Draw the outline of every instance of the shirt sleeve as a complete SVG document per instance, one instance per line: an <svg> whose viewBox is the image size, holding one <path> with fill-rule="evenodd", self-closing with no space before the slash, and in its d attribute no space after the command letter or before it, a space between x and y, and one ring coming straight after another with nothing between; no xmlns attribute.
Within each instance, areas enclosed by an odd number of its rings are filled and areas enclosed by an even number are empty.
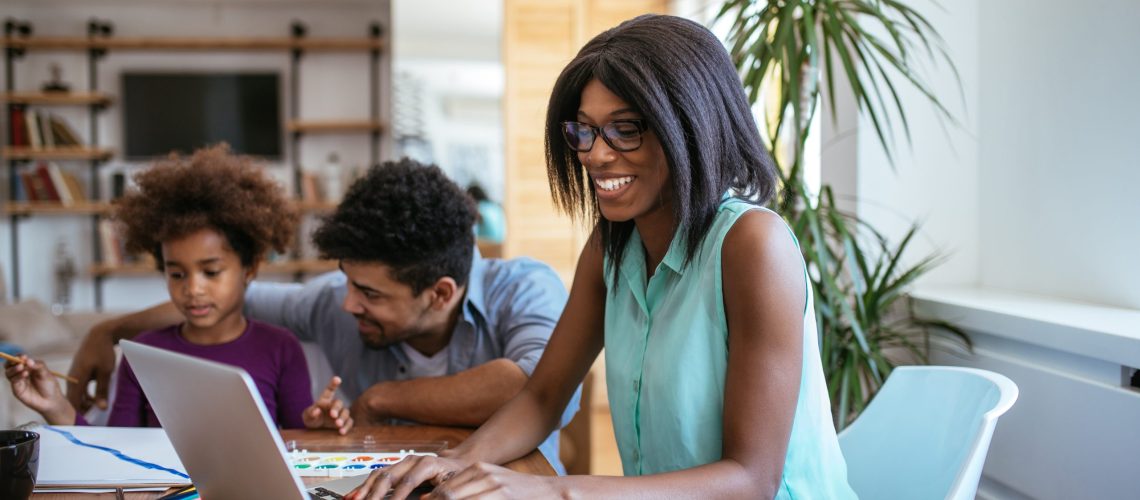
<svg viewBox="0 0 1140 500"><path fill-rule="evenodd" d="M244 314L250 318L279 326L289 330L303 341L315 341L324 324L332 320L329 315L340 313L340 308L334 293L336 285L343 287L343 275L339 272L324 274L304 284L261 282L256 281L248 287L245 296Z"/></svg>
<svg viewBox="0 0 1140 500"><path fill-rule="evenodd" d="M108 418L107 427L141 427L145 425L144 407L145 397L136 376L124 356L120 364L115 396L111 411Z"/></svg>
<svg viewBox="0 0 1140 500"><path fill-rule="evenodd" d="M520 259L520 273L510 273L513 277L503 287L504 293L498 295L497 305L502 303L499 332L504 342L504 357L511 359L530 377L546 347L550 337L562 313L568 298L568 294L559 276L547 265L528 259ZM581 388L580 384L575 390L560 419L560 428L568 424L580 407Z"/></svg>
<svg viewBox="0 0 1140 500"><path fill-rule="evenodd" d="M277 388L277 422L281 428L290 429L306 428L302 417L302 412L313 403L312 388L306 359L300 344L296 339L287 338L281 351L280 367Z"/></svg>
<svg viewBox="0 0 1140 500"><path fill-rule="evenodd" d="M489 290L493 300L491 306L498 310L497 333L504 348L503 356L515 362L529 377L533 373L567 301L567 293L559 277L546 265L530 260L521 260L515 264L520 267L509 274L507 280L502 280Z"/></svg>

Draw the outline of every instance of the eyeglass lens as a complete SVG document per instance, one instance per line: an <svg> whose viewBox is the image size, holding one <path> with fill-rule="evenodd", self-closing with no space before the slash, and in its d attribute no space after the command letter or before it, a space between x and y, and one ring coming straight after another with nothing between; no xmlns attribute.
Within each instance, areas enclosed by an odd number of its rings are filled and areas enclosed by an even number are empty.
<svg viewBox="0 0 1140 500"><path fill-rule="evenodd" d="M569 147L575 151L586 152L591 150L598 134L600 132L604 141L612 148L618 151L627 152L637 149L641 143L641 134L645 127L641 121L625 120L611 122L600 128L580 122L563 122L563 135Z"/></svg>

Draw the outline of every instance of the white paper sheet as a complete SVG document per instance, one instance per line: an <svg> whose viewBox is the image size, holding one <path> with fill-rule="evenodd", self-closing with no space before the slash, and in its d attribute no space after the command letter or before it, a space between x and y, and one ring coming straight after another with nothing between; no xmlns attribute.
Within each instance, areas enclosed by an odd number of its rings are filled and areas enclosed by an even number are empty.
<svg viewBox="0 0 1140 500"><path fill-rule="evenodd" d="M186 471L164 431L159 428L134 428L53 426L31 429L40 434L40 455L37 488L113 485L166 485L189 484L189 479L176 473L185 475ZM75 443L56 430L68 433L80 442L110 450L98 449ZM130 458L144 463L131 463ZM115 451L120 452L123 456L116 456Z"/></svg>

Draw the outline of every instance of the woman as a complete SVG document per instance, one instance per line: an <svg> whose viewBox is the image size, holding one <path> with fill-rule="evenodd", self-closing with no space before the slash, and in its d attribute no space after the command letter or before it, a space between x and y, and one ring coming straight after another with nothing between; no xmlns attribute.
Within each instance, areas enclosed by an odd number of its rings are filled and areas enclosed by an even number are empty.
<svg viewBox="0 0 1140 500"><path fill-rule="evenodd" d="M435 494L446 498L491 497L510 498L632 496L662 498L853 498L833 427L816 341L814 315L804 265L791 232L778 216L757 206L772 197L776 181L772 160L763 146L737 75L721 43L701 25L677 17L649 15L631 20L590 40L558 78L549 104L546 127L548 174L556 201L570 214L596 219L596 227L580 258L567 305L543 357L524 390L462 444L439 458L414 458L372 474L352 498L379 498L392 486L397 499L425 480L437 485ZM606 352L608 394L625 477L535 477L493 466L531 451L556 424L560 412L604 345Z"/></svg>

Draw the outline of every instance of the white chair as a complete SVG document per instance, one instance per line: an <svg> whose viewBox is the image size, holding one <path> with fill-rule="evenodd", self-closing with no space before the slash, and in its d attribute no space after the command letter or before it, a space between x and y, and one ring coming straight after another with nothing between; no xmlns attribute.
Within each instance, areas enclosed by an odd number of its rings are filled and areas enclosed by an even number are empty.
<svg viewBox="0 0 1140 500"><path fill-rule="evenodd" d="M1018 387L1006 376L979 369L937 366L908 366L896 368L864 412L839 435L839 442L847 463L850 484L860 498L876 500L974 499L997 418L1010 409L1018 395Z"/></svg>

